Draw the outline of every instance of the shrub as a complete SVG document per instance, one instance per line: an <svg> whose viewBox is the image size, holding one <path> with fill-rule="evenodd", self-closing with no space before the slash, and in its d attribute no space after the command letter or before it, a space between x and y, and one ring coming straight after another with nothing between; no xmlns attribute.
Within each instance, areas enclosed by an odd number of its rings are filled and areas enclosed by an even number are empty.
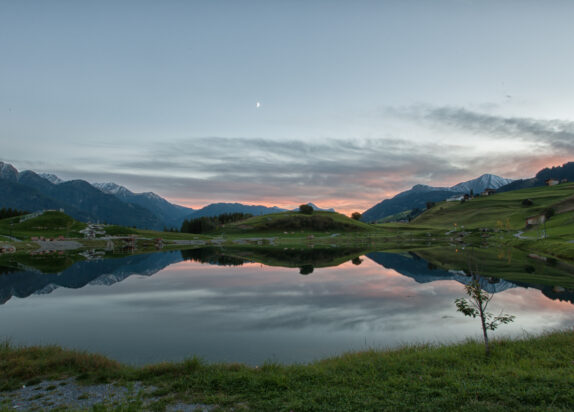
<svg viewBox="0 0 574 412"><path fill-rule="evenodd" d="M314 210L313 207L307 204L303 204L299 206L299 212L305 214L310 215L312 214Z"/></svg>

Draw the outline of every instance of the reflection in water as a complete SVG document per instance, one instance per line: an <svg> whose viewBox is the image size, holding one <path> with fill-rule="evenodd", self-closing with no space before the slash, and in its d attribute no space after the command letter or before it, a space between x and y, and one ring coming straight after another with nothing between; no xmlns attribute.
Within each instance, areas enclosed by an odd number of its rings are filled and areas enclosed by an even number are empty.
<svg viewBox="0 0 574 412"><path fill-rule="evenodd" d="M463 271L445 270L439 269L428 263L412 252L408 256L397 254L381 252L376 252L365 255L370 259L386 268L392 269L405 276L411 277L418 283L426 283L441 280L453 280L466 285L472 281L472 277ZM491 280L479 276L479 281L481 288L489 293L497 293L517 286L513 283L501 279Z"/></svg>
<svg viewBox="0 0 574 412"><path fill-rule="evenodd" d="M245 263L245 259L235 257L222 254L221 248L211 247L206 248L200 248L196 249L182 250L181 253L183 260L210 264L224 266L240 266Z"/></svg>
<svg viewBox="0 0 574 412"><path fill-rule="evenodd" d="M28 265L20 265L24 270L13 269L0 276L0 304L4 304L13 296L21 298L27 297L34 293L41 294L47 294L59 287L78 289L90 284L110 285L121 281L134 274L149 276L154 274L166 267L182 260L180 251L173 252L136 255L89 261L82 261L76 262L60 272L52 273L45 273ZM36 259L36 263L45 266L48 259Z"/></svg>
<svg viewBox="0 0 574 412"><path fill-rule="evenodd" d="M350 261L335 267L323 268L304 262L289 269L246 262L235 254L233 260L218 258L214 250L134 256L91 262L79 262L58 274L43 274L32 271L21 272L34 286L26 286L12 277L18 273L0 275L1 292L29 298L12 300L0 308L1 338L10 338L17 344L55 344L101 353L119 360L141 364L166 360L179 360L196 354L210 361L236 361L257 364L266 360L285 362L304 362L347 351L431 341L450 342L477 335L476 323L457 314L453 299L465 295L461 284L469 279L463 274L435 268L415 255L397 255L386 253L372 253L360 260ZM574 305L548 299L537 290L520 287L503 281L494 284L486 282L485 287L493 287L497 293L492 302L492 312L503 310L517 316L516 322L503 330L502 334L520 335L524 332L537 333L546 328L561 328L573 325ZM303 277L298 274L307 265L312 274ZM79 289L54 289L51 285L56 285ZM224 267L200 262L232 265ZM36 291L52 293L30 295Z"/></svg>

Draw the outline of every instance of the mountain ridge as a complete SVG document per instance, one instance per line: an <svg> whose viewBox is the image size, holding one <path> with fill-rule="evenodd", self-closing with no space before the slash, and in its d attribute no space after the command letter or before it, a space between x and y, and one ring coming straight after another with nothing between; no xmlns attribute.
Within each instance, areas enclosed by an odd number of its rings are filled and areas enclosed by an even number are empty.
<svg viewBox="0 0 574 412"><path fill-rule="evenodd" d="M365 222L374 222L399 213L415 209L424 210L428 202L436 202L443 201L452 196L468 194L473 193L478 194L487 189L496 189L512 182L512 179L503 178L492 174L484 174L476 178L456 184L450 187L436 187L420 184L414 185L411 189L404 191L389 199L385 199L363 212L361 220Z"/></svg>

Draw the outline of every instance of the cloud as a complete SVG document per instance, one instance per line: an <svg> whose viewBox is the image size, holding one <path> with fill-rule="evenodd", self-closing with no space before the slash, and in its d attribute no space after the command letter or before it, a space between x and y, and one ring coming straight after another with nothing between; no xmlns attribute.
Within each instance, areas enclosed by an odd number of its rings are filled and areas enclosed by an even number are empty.
<svg viewBox="0 0 574 412"><path fill-rule="evenodd" d="M416 145L404 140L383 139L347 140L332 139L319 142L306 142L298 140L278 140L255 138L233 138L212 137L188 139L152 147L138 156L138 160L119 161L109 166L110 170L123 171L123 177L110 175L117 181L135 183L142 188L144 181L149 190L168 192L171 197L194 196L207 197L211 195L212 201L253 201L272 198L279 202L290 202L295 203L320 199L349 198L360 198L371 205L381 200L388 193L394 193L418 183L428 183L430 179L440 179L460 172L460 168L450 163L446 154L460 150L457 146L446 147L433 144Z"/></svg>
<svg viewBox="0 0 574 412"><path fill-rule="evenodd" d="M422 124L427 137L411 140L394 138L297 140L244 137L200 137L167 141L128 148L110 148L108 156L72 160L69 164L84 164L84 170L42 170L72 178L82 178L92 181L114 181L136 191L153 191L175 202L198 208L214 202L237 202L291 207L310 201L348 213L356 210L363 211L377 203L417 184L448 186L489 173L515 178L528 178L541 168L566 161L574 154L574 122L563 120L543 120L519 117L502 117L454 107L415 106L407 109L389 109L388 113L414 124ZM429 124L443 129L429 134ZM495 150L493 145L502 145L503 149ZM481 137L490 138L485 144Z"/></svg>
<svg viewBox="0 0 574 412"><path fill-rule="evenodd" d="M569 120L551 119L551 120L526 117L506 117L472 111L461 107L435 107L422 105L403 110L398 110L393 112L429 122L472 133L477 135L514 138L529 142L542 143L557 151L567 150L570 154L574 153L574 122Z"/></svg>

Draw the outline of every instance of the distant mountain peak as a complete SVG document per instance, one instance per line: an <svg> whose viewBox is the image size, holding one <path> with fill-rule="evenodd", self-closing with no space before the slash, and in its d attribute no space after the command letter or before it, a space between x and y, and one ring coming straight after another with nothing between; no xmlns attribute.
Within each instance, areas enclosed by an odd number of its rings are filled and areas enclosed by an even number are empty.
<svg viewBox="0 0 574 412"><path fill-rule="evenodd" d="M151 199L159 201L165 201L165 199L158 195L152 192L143 192L145 193L141 193L141 195L149 199Z"/></svg>
<svg viewBox="0 0 574 412"><path fill-rule="evenodd" d="M431 191L444 190L448 190L448 188L440 187L435 187L427 185L421 184L416 184L409 190L414 191Z"/></svg>
<svg viewBox="0 0 574 412"><path fill-rule="evenodd" d="M15 167L10 164L0 161L0 178L3 179L13 181L17 181L19 175L18 171Z"/></svg>
<svg viewBox="0 0 574 412"><path fill-rule="evenodd" d="M425 210L427 202L438 202L443 201L456 194L470 194L471 190L474 194L479 194L488 189L497 189L513 181L512 180L489 174L483 174L482 176L468 181L459 183L451 187L436 187L420 184L415 185L409 190L400 193L390 199L385 199L364 212L361 220L369 222L375 221L404 212L412 210Z"/></svg>
<svg viewBox="0 0 574 412"><path fill-rule="evenodd" d="M332 208L326 209L318 207L318 206L311 202L308 202L307 205L311 206L314 210L319 211L325 211L334 212L336 211Z"/></svg>
<svg viewBox="0 0 574 412"><path fill-rule="evenodd" d="M108 182L106 183L92 183L93 186L105 193L115 195L117 196L134 194L125 187L112 182Z"/></svg>
<svg viewBox="0 0 574 412"><path fill-rule="evenodd" d="M497 189L510 183L514 180L512 179L503 178L499 176L491 174L483 174L477 178L464 182L459 183L451 187L450 189L459 192L464 193L468 193L472 190L476 194L480 193L487 189Z"/></svg>
<svg viewBox="0 0 574 412"><path fill-rule="evenodd" d="M57 176L53 174L45 173L40 173L39 176L49 181L54 184L60 184L64 182L65 181L61 179Z"/></svg>

